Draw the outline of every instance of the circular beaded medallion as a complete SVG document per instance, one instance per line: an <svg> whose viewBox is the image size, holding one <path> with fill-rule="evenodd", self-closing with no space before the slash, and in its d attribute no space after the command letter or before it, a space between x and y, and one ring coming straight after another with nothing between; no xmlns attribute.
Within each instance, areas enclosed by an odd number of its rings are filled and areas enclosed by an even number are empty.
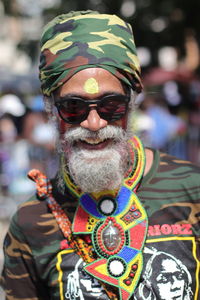
<svg viewBox="0 0 200 300"><path fill-rule="evenodd" d="M103 215L108 216L113 214L116 208L116 203L114 199L108 198L103 198L105 199L101 199L98 204L98 208L99 212Z"/></svg>
<svg viewBox="0 0 200 300"><path fill-rule="evenodd" d="M101 222L97 223L92 236L94 243L96 251L98 252L100 256L104 257L108 257L111 255L117 254L122 248L125 242L126 237L123 229L120 224L119 225L113 217L107 217L107 219L103 222Z"/></svg>
<svg viewBox="0 0 200 300"><path fill-rule="evenodd" d="M123 275L125 273L126 269L126 263L123 261L124 260L118 257L114 257L114 258L109 259L107 267L107 269L110 275L114 277L119 277Z"/></svg>

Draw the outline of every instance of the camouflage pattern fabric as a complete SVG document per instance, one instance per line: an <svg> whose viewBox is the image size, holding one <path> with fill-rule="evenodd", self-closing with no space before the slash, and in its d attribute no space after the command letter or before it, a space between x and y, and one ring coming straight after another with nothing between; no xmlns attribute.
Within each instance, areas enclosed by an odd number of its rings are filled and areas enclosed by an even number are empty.
<svg viewBox="0 0 200 300"><path fill-rule="evenodd" d="M145 260L143 274L132 299L136 300L153 299L176 299L191 299L196 300L200 299L199 283L200 237L200 168L189 163L155 151L154 156L154 164L150 171L144 178L138 191L138 195L148 214L149 220L148 237L145 244L144 255ZM104 300L108 299L103 291L96 293L97 286L94 282L90 285L95 289L91 292L88 284L89 278L84 273L78 257L73 250L67 247L67 242L64 238L52 214L48 209L46 202L34 196L23 204L13 218L4 244L5 262L1 284L5 286L8 300L18 299L41 300L48 299L59 300L70 299L69 288L69 282L78 271L80 277L82 294L74 298L78 300L83 299L88 300L97 299ZM56 186L56 180L52 180L53 194L72 221L77 202L67 190L64 196L58 192ZM168 291L167 286L176 282L176 287ZM165 297L160 296L164 288ZM170 265L170 271L163 269ZM169 293L175 293L171 297Z"/></svg>
<svg viewBox="0 0 200 300"><path fill-rule="evenodd" d="M138 92L142 89L140 78L140 68L133 36L131 26L115 15L100 14L92 11L83 11L81 12L72 12L68 14L64 14L57 17L46 26L42 35L41 41L40 72L41 88L44 95L50 96L51 93L65 82L73 75L83 69L94 67L100 67L109 71L123 82Z"/></svg>

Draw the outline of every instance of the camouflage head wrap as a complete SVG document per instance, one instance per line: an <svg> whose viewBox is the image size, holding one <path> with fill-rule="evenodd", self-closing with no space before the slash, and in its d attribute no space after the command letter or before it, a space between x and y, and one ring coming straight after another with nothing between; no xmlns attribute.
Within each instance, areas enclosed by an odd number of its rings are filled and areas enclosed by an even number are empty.
<svg viewBox="0 0 200 300"><path fill-rule="evenodd" d="M41 86L43 94L49 96L53 91L64 83L73 75L83 69L94 67L100 67L107 70L138 92L142 90L140 78L140 68L136 52L131 26L115 15L100 14L93 11L79 11L61 15L52 20L45 28L41 39L40 74Z"/></svg>

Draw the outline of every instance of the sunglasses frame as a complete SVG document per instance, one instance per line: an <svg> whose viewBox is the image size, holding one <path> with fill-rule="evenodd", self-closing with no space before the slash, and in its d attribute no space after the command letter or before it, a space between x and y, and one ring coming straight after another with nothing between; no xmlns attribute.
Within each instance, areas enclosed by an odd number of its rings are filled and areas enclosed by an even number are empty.
<svg viewBox="0 0 200 300"><path fill-rule="evenodd" d="M52 95L52 96L54 103L55 107L56 106L58 113L62 120L69 124L79 124L85 120L86 120L91 109L90 105L96 104L95 105L97 106L94 107L101 118L107 121L113 121L121 119L126 113L127 111L128 105L130 101L130 94L128 95L124 95L120 94L120 95L115 94L107 95L101 98L102 99L87 100L77 97L68 97L57 100L55 100L53 93ZM108 112L108 117L102 116L103 113L98 111L98 107L112 97L113 97L114 100L117 96L118 97L125 103L125 111L123 114L118 117L112 118ZM76 117L78 121L71 121L63 116L60 108L63 104L65 102L70 101L70 99L81 101L81 103L84 103L86 110L82 117Z"/></svg>

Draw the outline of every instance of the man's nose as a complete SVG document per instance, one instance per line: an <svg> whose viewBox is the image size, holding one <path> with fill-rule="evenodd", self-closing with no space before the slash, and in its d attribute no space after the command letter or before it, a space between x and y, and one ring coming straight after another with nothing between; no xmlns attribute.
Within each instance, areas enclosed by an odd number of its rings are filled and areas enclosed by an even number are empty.
<svg viewBox="0 0 200 300"><path fill-rule="evenodd" d="M91 107L91 109L88 115L87 119L80 123L80 126L89 130L93 131L97 131L102 128L106 127L108 124L108 122L100 117L95 107Z"/></svg>

